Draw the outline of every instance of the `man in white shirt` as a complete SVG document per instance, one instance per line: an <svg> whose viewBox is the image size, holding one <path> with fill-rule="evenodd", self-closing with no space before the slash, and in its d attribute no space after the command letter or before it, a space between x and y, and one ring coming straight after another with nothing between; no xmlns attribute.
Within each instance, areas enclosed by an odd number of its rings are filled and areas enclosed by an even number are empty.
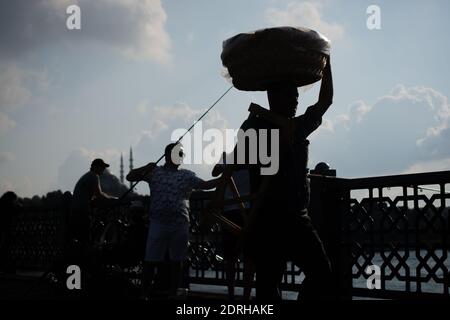
<svg viewBox="0 0 450 320"><path fill-rule="evenodd" d="M182 263L186 258L188 249L189 229L189 199L193 190L206 190L215 188L220 183L220 178L205 181L196 176L194 172L184 169L179 169L184 153L180 143L171 143L165 147L165 162L164 166L158 166L154 163L132 170L126 177L128 181L144 181L148 182L151 194L150 215L150 222L143 273L143 281L144 295L146 296L154 277L155 269L161 268L168 252L170 268L170 295L175 295L181 279L182 269Z"/></svg>

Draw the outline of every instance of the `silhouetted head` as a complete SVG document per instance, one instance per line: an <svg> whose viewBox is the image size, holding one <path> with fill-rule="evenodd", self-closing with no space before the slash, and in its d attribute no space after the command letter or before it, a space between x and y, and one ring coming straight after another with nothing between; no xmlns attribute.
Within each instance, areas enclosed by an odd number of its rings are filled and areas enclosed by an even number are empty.
<svg viewBox="0 0 450 320"><path fill-rule="evenodd" d="M179 143L171 143L166 146L165 151L165 160L167 165L176 167L176 168L182 163L184 155L184 152L182 144L178 142Z"/></svg>
<svg viewBox="0 0 450 320"><path fill-rule="evenodd" d="M92 164L91 162L91 166L90 170L95 173L99 175L103 174L104 170L110 166L110 165L106 163L101 159L98 158L98 159L93 160Z"/></svg>
<svg viewBox="0 0 450 320"><path fill-rule="evenodd" d="M271 111L284 116L290 118L294 117L296 113L298 102L298 98L299 94L296 85L288 82L283 82L281 83L273 84L267 91L268 100Z"/></svg>
<svg viewBox="0 0 450 320"><path fill-rule="evenodd" d="M1 202L5 204L11 204L17 201L18 198L16 193L12 191L6 191L1 197Z"/></svg>

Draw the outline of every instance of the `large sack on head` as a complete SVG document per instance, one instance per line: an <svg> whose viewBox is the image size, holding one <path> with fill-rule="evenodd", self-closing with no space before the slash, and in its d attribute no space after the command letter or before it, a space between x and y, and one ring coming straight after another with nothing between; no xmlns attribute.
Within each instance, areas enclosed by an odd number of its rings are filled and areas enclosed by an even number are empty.
<svg viewBox="0 0 450 320"><path fill-rule="evenodd" d="M330 43L328 39L316 31L306 28L278 27L259 30L251 33L241 33L223 42L223 50L221 56L222 61L232 79L233 85L238 89L248 91L265 91L271 84L288 81L294 83L299 87L313 83L321 79L326 62L326 58L330 53Z"/></svg>

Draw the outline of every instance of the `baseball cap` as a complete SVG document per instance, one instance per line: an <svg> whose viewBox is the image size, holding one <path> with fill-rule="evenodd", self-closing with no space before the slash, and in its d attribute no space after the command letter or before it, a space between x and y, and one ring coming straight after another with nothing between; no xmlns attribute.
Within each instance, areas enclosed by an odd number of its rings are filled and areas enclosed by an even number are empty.
<svg viewBox="0 0 450 320"><path fill-rule="evenodd" d="M104 167L106 168L110 166L110 165L104 162L103 159L98 158L94 160L93 160L91 164L91 167L97 166L98 167Z"/></svg>

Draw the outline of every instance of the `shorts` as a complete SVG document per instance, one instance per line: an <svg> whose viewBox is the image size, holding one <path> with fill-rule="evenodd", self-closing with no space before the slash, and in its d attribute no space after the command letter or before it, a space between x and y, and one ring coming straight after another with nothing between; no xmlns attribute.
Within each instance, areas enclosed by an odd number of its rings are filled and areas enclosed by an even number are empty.
<svg viewBox="0 0 450 320"><path fill-rule="evenodd" d="M167 225L152 221L150 224L148 233L145 260L149 262L161 262L165 261L166 253L168 253L170 261L182 261L186 259L188 251L189 231L189 224L181 225Z"/></svg>

